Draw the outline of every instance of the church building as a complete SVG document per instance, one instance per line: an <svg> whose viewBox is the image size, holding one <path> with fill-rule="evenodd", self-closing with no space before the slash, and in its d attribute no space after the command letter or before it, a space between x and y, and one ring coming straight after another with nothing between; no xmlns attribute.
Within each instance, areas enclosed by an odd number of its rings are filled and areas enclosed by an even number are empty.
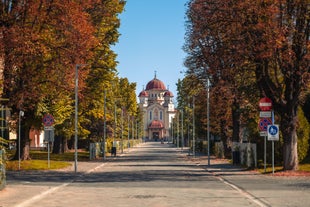
<svg viewBox="0 0 310 207"><path fill-rule="evenodd" d="M166 139L170 138L171 129L170 131L171 124L176 112L174 106L173 100L173 96L172 92L167 89L165 85L161 80L157 79L156 74L153 79L147 83L146 88L141 91L139 95L139 101L140 101L139 105L140 109L143 113L143 126L144 132L143 137L150 140L157 140Z"/></svg>

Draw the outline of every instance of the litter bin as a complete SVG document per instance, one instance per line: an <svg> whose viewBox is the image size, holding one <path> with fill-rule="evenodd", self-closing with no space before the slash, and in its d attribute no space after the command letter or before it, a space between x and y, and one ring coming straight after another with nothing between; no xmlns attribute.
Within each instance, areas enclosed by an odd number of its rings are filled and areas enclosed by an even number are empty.
<svg viewBox="0 0 310 207"><path fill-rule="evenodd" d="M235 165L239 165L240 163L240 151L233 151L232 154L233 152L232 156L233 154L233 164Z"/></svg>

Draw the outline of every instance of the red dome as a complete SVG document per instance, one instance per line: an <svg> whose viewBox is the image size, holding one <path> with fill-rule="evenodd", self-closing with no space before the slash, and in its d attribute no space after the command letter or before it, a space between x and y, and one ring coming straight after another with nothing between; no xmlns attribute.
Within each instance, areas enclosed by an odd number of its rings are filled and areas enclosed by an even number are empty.
<svg viewBox="0 0 310 207"><path fill-rule="evenodd" d="M164 97L174 97L173 93L171 91L167 91L164 93Z"/></svg>
<svg viewBox="0 0 310 207"><path fill-rule="evenodd" d="M146 90L166 90L166 88L163 82L158 79L155 77L153 80L149 81L147 85L146 86Z"/></svg>
<svg viewBox="0 0 310 207"><path fill-rule="evenodd" d="M140 93L138 97L148 97L148 93L144 90L141 92Z"/></svg>
<svg viewBox="0 0 310 207"><path fill-rule="evenodd" d="M149 128L154 129L159 129L164 128L164 126L162 122L158 120L154 120L150 123Z"/></svg>

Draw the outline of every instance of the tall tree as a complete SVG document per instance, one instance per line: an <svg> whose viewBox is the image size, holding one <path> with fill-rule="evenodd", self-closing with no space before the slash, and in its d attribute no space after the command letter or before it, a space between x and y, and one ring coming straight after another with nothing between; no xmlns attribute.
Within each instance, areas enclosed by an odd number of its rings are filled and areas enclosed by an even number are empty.
<svg viewBox="0 0 310 207"><path fill-rule="evenodd" d="M1 53L1 57L4 63L3 76L3 90L2 97L10 98L9 105L12 109L13 119L17 120L18 114L21 109L25 114L22 121L21 142L21 151L22 159L29 159L29 131L32 126L41 126L41 122L42 114L37 114L37 103L43 103L51 93L56 93L59 88L73 89L74 64L84 62L91 57L90 49L96 44L96 39L92 37L93 28L89 21L89 16L83 11L86 5L73 1L49 1L1 1L0 5L1 9L0 17L1 37L0 43Z"/></svg>
<svg viewBox="0 0 310 207"><path fill-rule="evenodd" d="M309 34L310 28L309 17L310 9L309 1L305 0L296 1L284 0L244 1L195 0L191 0L189 4L190 9L200 11L198 15L190 13L194 18L190 19L197 27L190 28L189 41L193 41L195 46L188 47L192 57L189 60L195 71L198 72L203 68L211 71L216 69L216 73L210 73L213 75L211 80L214 80L214 74L220 75L226 82L228 78L230 84L237 86L237 93L244 82L238 81L246 74L255 74L256 82L260 90L261 95L271 97L275 110L281 119L280 124L282 133L284 138L283 155L283 166L285 170L296 170L298 166L296 125L297 123L297 108L300 103L301 96L309 81ZM224 74L231 74L227 76Z"/></svg>
<svg viewBox="0 0 310 207"><path fill-rule="evenodd" d="M115 44L118 40L119 34L117 31L120 25L120 21L118 15L123 11L125 3L123 0L105 0L103 1L98 1L86 10L89 14L91 18L91 22L95 29L95 35L99 42L93 50L94 56L91 61L87 62L92 66L86 80L87 84L82 92L83 98L81 101L81 108L85 123L81 125L84 129L88 128L90 136L97 139L101 137L103 133L102 128L103 130L104 102L106 101L108 117L107 115L108 123L113 120L114 102L117 95L111 91L117 91L119 86L117 77L117 73L116 66L117 68L116 54L112 51L111 46ZM104 90L106 93L106 100L104 100Z"/></svg>

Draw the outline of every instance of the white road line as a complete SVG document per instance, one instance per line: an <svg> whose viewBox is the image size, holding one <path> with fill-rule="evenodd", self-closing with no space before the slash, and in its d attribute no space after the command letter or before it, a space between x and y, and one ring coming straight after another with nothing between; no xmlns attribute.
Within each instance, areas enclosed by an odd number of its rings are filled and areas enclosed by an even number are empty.
<svg viewBox="0 0 310 207"><path fill-rule="evenodd" d="M15 205L15 207L27 207L34 204L36 202L42 199L46 196L58 190L67 186L75 181L74 179L71 181L58 186L50 188L50 189L43 192L35 196L34 196L27 200L19 204ZM80 176L81 177L87 174L89 174L104 166L106 164L104 163L94 168L89 170Z"/></svg>
<svg viewBox="0 0 310 207"><path fill-rule="evenodd" d="M231 187L237 191L242 195L246 197L250 200L258 205L258 206L263 207L267 207L270 205L267 205L260 201L260 200L249 193L247 191L243 190L237 186L222 178L221 176L217 175L215 177L225 184Z"/></svg>
<svg viewBox="0 0 310 207"><path fill-rule="evenodd" d="M72 182L62 184L62 185L55 187L52 188L46 191L42 192L42 193L31 198L17 205L14 206L16 207L26 207L31 205L37 201L40 200L47 195L52 193L58 190L59 189L64 187L68 185L74 181L70 181Z"/></svg>

